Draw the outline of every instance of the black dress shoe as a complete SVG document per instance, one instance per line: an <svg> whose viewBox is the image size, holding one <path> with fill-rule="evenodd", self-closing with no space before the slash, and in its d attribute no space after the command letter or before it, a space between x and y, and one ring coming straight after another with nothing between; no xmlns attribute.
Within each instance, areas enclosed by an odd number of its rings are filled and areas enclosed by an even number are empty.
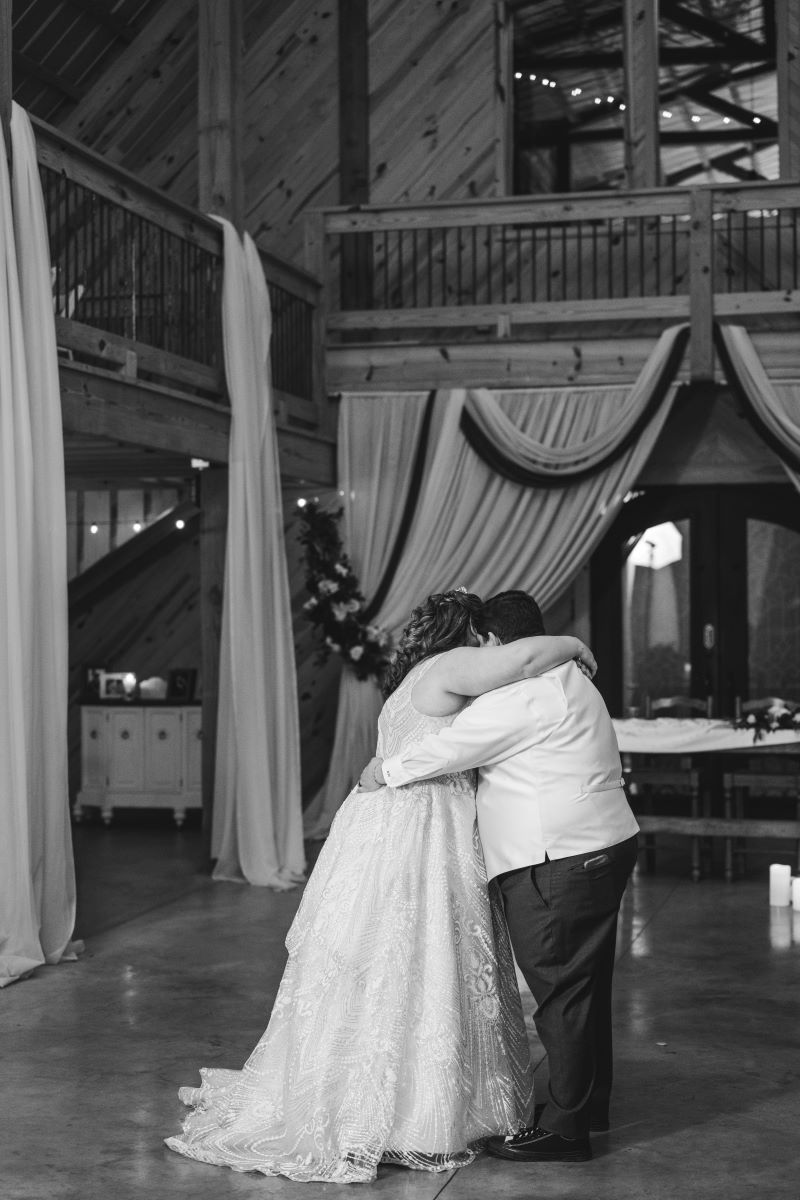
<svg viewBox="0 0 800 1200"><path fill-rule="evenodd" d="M592 1158L591 1146L588 1138L567 1139L558 1134L533 1126L503 1138L498 1137L490 1138L487 1144L487 1151L494 1156L514 1161L533 1162L585 1161Z"/></svg>
<svg viewBox="0 0 800 1200"><path fill-rule="evenodd" d="M594 1114L590 1118L590 1132L595 1133L604 1132L608 1132L610 1128L609 1119L607 1115ZM535 1104L534 1111L534 1125L538 1125L545 1107L545 1103Z"/></svg>

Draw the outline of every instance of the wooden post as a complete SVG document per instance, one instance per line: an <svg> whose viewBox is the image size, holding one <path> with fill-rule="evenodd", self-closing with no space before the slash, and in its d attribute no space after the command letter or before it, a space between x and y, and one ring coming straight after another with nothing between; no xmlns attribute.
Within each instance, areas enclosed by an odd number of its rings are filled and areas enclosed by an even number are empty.
<svg viewBox="0 0 800 1200"><path fill-rule="evenodd" d="M339 154L340 204L348 205L369 204L370 192L369 97L369 51L368 0L339 0L338 18L339 106ZM369 307L371 300L371 234L341 236L341 301L343 307L360 308Z"/></svg>
<svg viewBox="0 0 800 1200"><path fill-rule="evenodd" d="M0 122L6 147L6 153L10 157L11 152L10 129L12 98L12 0L0 0Z"/></svg>
<svg viewBox="0 0 800 1200"><path fill-rule="evenodd" d="M795 0L775 0L776 34L776 67L778 110L779 170L781 180L800 180L800 8Z"/></svg>
<svg viewBox="0 0 800 1200"><path fill-rule="evenodd" d="M513 41L514 15L505 0L495 0L495 71L494 92L496 196L503 197L512 194L514 171L513 121L514 101Z"/></svg>
<svg viewBox="0 0 800 1200"><path fill-rule="evenodd" d="M658 187L660 181L658 79L658 31L657 0L624 0L623 29L623 46L626 102L625 117L625 155L627 186L632 189Z"/></svg>
<svg viewBox="0 0 800 1200"><path fill-rule="evenodd" d="M204 840L209 855L213 812L220 654L228 505L228 470L223 467L209 467L202 472L199 481L199 500L201 508L200 533L200 590L202 669L202 792Z"/></svg>
<svg viewBox="0 0 800 1200"><path fill-rule="evenodd" d="M691 224L689 258L690 280L690 351L691 377L693 381L713 381L714 367L713 326L714 318L713 255L713 189L704 187L691 190Z"/></svg>
<svg viewBox="0 0 800 1200"><path fill-rule="evenodd" d="M199 167L198 186L199 206L201 210L226 217L241 231L244 219L244 193L241 144L242 132L242 0L199 0L198 49L198 153Z"/></svg>

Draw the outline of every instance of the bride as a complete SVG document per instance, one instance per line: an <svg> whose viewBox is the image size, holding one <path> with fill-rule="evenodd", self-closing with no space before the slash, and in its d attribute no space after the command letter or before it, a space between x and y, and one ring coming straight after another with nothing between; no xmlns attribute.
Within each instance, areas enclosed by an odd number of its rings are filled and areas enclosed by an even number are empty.
<svg viewBox="0 0 800 1200"><path fill-rule="evenodd" d="M288 961L266 1031L241 1071L202 1068L200 1088L182 1088L179 1097L192 1109L180 1135L165 1139L170 1149L200 1161L302 1181L369 1182L382 1162L438 1172L471 1163L482 1139L524 1127L532 1102L532 1078L526 1034L504 918L490 903L475 822L475 781L472 771L372 794L355 787L338 812L287 937ZM471 697L578 657L592 674L595 664L588 649L574 637L534 637L502 646L479 645L481 603L477 596L457 590L430 596L412 615L388 674L388 696L379 718L377 756L386 757L448 723Z"/></svg>

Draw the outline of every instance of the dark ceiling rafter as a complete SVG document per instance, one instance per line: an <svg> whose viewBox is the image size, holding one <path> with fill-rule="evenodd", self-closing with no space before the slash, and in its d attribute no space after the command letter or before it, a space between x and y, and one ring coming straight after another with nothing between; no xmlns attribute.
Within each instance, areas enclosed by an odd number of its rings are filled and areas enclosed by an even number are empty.
<svg viewBox="0 0 800 1200"><path fill-rule="evenodd" d="M515 65L521 72L546 70L555 76L560 70L583 69L622 69L624 64L622 49L606 51L586 51L568 55L550 56L537 52L517 56ZM662 46L659 51L659 63L666 66L701 65L708 63L746 63L771 61L774 69L774 54L770 54L766 46L759 47L759 53L755 55L752 51L732 50L719 45L695 46L686 47Z"/></svg>
<svg viewBox="0 0 800 1200"><path fill-rule="evenodd" d="M12 54L12 66L15 77L26 76L57 90L64 96L76 102L82 99L84 92L74 84L66 80L63 76L21 52L14 50Z"/></svg>
<svg viewBox="0 0 800 1200"><path fill-rule="evenodd" d="M96 23L112 33L118 39L128 44L132 42L139 31L139 27L123 20L110 11L107 5L96 0L64 0L70 7L92 18Z"/></svg>
<svg viewBox="0 0 800 1200"><path fill-rule="evenodd" d="M750 56L750 61L755 61L762 57L768 57L765 47L754 40L722 24L718 21L686 7L675 0L661 0L659 8L659 19L669 21L688 31L704 36L717 45L726 47L731 50L737 50Z"/></svg>
<svg viewBox="0 0 800 1200"><path fill-rule="evenodd" d="M660 140L663 145L676 145L744 143L756 145L771 144L775 142L775 133L752 131L744 135L741 128L726 128L711 130L684 129L661 131ZM598 143L621 141L624 137L624 129L618 126L601 129L577 129L571 126L570 141L574 144ZM551 128L544 129L540 132L535 126L519 130L518 143L520 149L526 150L553 146L553 133ZM559 128L563 131L566 127L562 124Z"/></svg>
<svg viewBox="0 0 800 1200"><path fill-rule="evenodd" d="M667 176L665 182L667 186L674 186L680 184L693 177L704 173L711 169L722 171L743 182L764 182L766 177L752 169L739 166L739 159L752 152L749 147L741 147L712 157L704 162L698 162L674 172Z"/></svg>
<svg viewBox="0 0 800 1200"><path fill-rule="evenodd" d="M757 118L761 127L760 132L770 132L773 138L777 138L777 123L771 118L753 111L713 94L709 88L700 84L696 84L691 86L679 88L679 94L694 100L710 110L737 121L743 126L752 127Z"/></svg>

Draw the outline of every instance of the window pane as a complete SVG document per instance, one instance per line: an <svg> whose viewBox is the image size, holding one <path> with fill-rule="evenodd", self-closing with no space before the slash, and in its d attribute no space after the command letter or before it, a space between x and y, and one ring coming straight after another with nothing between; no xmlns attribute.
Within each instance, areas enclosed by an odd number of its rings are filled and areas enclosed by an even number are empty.
<svg viewBox="0 0 800 1200"><path fill-rule="evenodd" d="M623 703L626 714L636 709L644 716L645 697L689 696L691 692L689 557L689 520L670 522L646 529L632 545L623 569Z"/></svg>
<svg viewBox="0 0 800 1200"><path fill-rule="evenodd" d="M756 699L769 696L800 702L800 534L775 524L749 519L747 523L748 603L748 664L749 698Z"/></svg>

